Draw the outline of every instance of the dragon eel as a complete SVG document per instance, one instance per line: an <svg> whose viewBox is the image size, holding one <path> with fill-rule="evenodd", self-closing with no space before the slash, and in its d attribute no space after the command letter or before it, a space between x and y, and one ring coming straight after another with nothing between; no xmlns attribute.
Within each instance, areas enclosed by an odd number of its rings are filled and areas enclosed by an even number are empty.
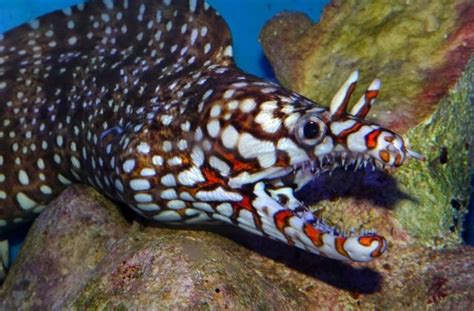
<svg viewBox="0 0 474 311"><path fill-rule="evenodd" d="M281 241L313 253L347 261L368 261L382 254L387 248L386 240L374 232L342 234L316 217L294 194L317 175L341 166L351 165L358 168L369 163L379 168L399 167L407 157L422 158L410 149L399 135L365 119L379 91L380 82L376 79L350 111L346 111L358 77L355 71L337 93L327 109L298 94L240 71L233 62L231 37L225 21L205 1L103 0L89 2L49 14L0 35L0 230L5 232L17 223L33 219L45 206L71 183L88 184L115 201L123 202L141 215L159 222L191 224L214 220L232 224L258 235Z"/></svg>

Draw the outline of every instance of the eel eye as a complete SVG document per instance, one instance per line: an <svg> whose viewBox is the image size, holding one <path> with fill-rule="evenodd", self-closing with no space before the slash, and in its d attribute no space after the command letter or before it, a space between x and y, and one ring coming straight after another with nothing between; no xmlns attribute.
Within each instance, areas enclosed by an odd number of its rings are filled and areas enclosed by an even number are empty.
<svg viewBox="0 0 474 311"><path fill-rule="evenodd" d="M319 131L319 125L315 122L310 120L305 124L303 128L303 132L305 139L314 139L318 137Z"/></svg>
<svg viewBox="0 0 474 311"><path fill-rule="evenodd" d="M309 145L314 145L322 141L326 133L326 126L324 122L316 116L315 115L304 117L298 121L297 127L296 136L299 142Z"/></svg>

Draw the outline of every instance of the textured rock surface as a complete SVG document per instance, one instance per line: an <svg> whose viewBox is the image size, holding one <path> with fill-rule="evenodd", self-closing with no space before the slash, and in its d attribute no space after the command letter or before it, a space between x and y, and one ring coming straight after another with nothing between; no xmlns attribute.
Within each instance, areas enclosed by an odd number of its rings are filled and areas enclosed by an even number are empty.
<svg viewBox="0 0 474 311"><path fill-rule="evenodd" d="M261 35L261 41L280 81L286 86L303 94L327 106L332 96L353 69L360 69L363 78L354 97L358 98L370 81L376 77L382 80L382 91L370 117L408 137L414 150L422 152L429 160L423 163L411 162L389 177L370 173L353 179L341 174L329 183L320 183L313 190L321 194L332 193L333 202L321 202L316 208L324 207L323 217L346 228L361 223L368 227L374 227L394 244L406 245L413 244L435 247L453 246L461 243L461 230L470 195L470 177L469 150L472 146L474 133L473 106L470 101L474 64L470 59L474 50L474 5L472 1L454 0L432 1L384 1L370 2L350 0L332 2L325 11L320 23L313 26L302 14L283 14L268 23ZM366 185L375 184L376 191L359 186L361 181ZM314 202L320 202L320 196L313 196Z"/></svg>
<svg viewBox="0 0 474 311"><path fill-rule="evenodd" d="M466 310L474 308L474 249L466 247L451 251L429 251L423 248L395 248L381 259L369 265L350 266L336 261L315 256L281 244L252 236L238 230L220 227L220 233L198 230L161 228L125 222L120 210L90 188L74 186L61 195L35 222L21 252L0 292L0 310L25 309L125 309L181 309L204 310L212 309L263 310L315 309L329 306L362 309L406 309L424 309L427 305L440 309Z"/></svg>

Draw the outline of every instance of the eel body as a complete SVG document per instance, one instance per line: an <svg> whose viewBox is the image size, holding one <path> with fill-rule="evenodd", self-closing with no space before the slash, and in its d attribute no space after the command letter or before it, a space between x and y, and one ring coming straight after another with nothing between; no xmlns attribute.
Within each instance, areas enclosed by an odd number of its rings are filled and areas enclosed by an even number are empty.
<svg viewBox="0 0 474 311"><path fill-rule="evenodd" d="M381 168L400 166L407 157L420 157L409 150L400 135L364 119L378 92L379 82L375 80L349 114L346 109L357 80L357 72L353 73L335 96L329 109L322 108L305 97L245 73L236 68L232 56L231 37L223 19L203 1L119 0L90 1L90 2L52 13L0 35L0 230L6 231L16 223L33 219L54 198L71 183L85 183L114 200L125 203L138 213L155 221L190 224L213 220L234 224L255 234L278 240L314 253L342 260L367 261L382 254L386 248L386 240L373 232L343 235L318 219L293 194L319 174L340 166L362 166L368 163Z"/></svg>

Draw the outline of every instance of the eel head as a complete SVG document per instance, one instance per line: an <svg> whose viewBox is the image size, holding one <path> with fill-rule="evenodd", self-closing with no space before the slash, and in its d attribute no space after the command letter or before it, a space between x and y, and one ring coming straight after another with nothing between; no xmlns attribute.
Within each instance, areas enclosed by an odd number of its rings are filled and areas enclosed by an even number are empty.
<svg viewBox="0 0 474 311"><path fill-rule="evenodd" d="M365 262L381 255L387 248L386 239L372 231L346 234L335 229L316 217L305 205L292 195L320 174L342 166L359 168L369 164L380 169L398 168L407 158L424 159L421 155L409 149L402 137L386 128L364 119L379 92L380 82L376 79L349 112L345 112L358 78L358 73L354 72L335 95L328 109L316 107L315 103L297 94L270 85L264 86L256 82L254 86L246 85L244 94L237 89L233 92L238 99L229 99L226 104L210 110L207 130L216 137L218 142L212 150L212 157L222 159L232 167L225 181L229 187L243 196L233 203L231 215L219 216L222 220L227 220L249 231L294 245L305 250L340 260ZM211 165L217 168L222 167L216 159ZM219 120L217 125L213 120Z"/></svg>

